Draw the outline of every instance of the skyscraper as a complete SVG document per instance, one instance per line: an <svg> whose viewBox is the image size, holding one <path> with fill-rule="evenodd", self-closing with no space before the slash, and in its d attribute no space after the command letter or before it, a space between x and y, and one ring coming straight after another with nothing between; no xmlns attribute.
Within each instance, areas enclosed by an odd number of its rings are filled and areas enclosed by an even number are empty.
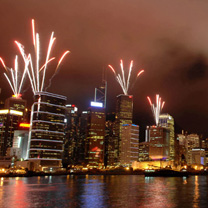
<svg viewBox="0 0 208 208"><path fill-rule="evenodd" d="M191 159L192 161L191 156L191 151L196 148L199 148L200 146L200 142L199 135L197 134L188 134L190 135L186 135L187 143L187 163L190 164L191 164Z"/></svg>
<svg viewBox="0 0 208 208"><path fill-rule="evenodd" d="M170 155L169 158L170 160L174 160L175 158L175 135L174 124L174 120L172 116L168 114L161 114L159 118L159 126L163 127L169 130L170 134L169 139L169 151Z"/></svg>
<svg viewBox="0 0 208 208"><path fill-rule="evenodd" d="M17 159L27 159L27 153L28 143L29 127L30 127L29 123L20 123L18 130L16 130L14 131L14 135L13 144L10 152L10 156L16 155Z"/></svg>
<svg viewBox="0 0 208 208"><path fill-rule="evenodd" d="M120 148L121 143L120 145L122 130L122 126L125 124L132 124L133 112L133 96L127 95L119 95L118 97L117 95L116 112L116 121L115 119L116 124L115 133L116 133L117 141L115 145L115 149L117 157L117 162L119 162L120 152L118 151L122 148Z"/></svg>
<svg viewBox="0 0 208 208"><path fill-rule="evenodd" d="M66 126L65 130L66 136L64 143L64 153L63 164L67 165L76 163L78 146L78 129L79 125L78 108L73 104L67 104L66 107Z"/></svg>
<svg viewBox="0 0 208 208"><path fill-rule="evenodd" d="M0 109L0 156L6 156L7 148L12 147L13 143L14 131L18 129L19 125L23 118L23 112L15 110L6 109L2 109L1 111Z"/></svg>
<svg viewBox="0 0 208 208"><path fill-rule="evenodd" d="M109 121L106 121L105 139L105 148L104 146L105 152L105 166L115 166L115 157L116 159L115 150L116 139L115 132L115 121L107 120Z"/></svg>
<svg viewBox="0 0 208 208"><path fill-rule="evenodd" d="M63 144L65 136L64 128L65 126L64 120L65 118L65 107L66 97L59 95L46 92L38 92L35 96L35 101L32 107L30 128L29 137L29 152L28 157L29 155L29 160L34 162L34 166L43 168L46 167L60 167L62 159L63 151Z"/></svg>
<svg viewBox="0 0 208 208"><path fill-rule="evenodd" d="M6 109L15 110L19 111L23 113L23 117L25 118L26 117L27 109L27 101L23 99L20 97L9 97L11 98L7 98L5 101L5 107Z"/></svg>
<svg viewBox="0 0 208 208"><path fill-rule="evenodd" d="M148 138L149 144L149 155L150 159L155 160L168 160L169 158L169 134L170 136L169 130L163 127L157 126L147 126L147 130L149 131L148 136L149 134L149 140Z"/></svg>
<svg viewBox="0 0 208 208"><path fill-rule="evenodd" d="M120 156L119 161L121 165L126 166L131 166L132 162L137 161L138 161L139 155L139 126L134 124L124 124L122 130L121 139L120 144L121 142L119 153L120 151Z"/></svg>
<svg viewBox="0 0 208 208"><path fill-rule="evenodd" d="M85 156L86 164L87 164L91 167L103 167L104 165L104 147L105 127L105 110L102 103L95 102L91 102L91 106L89 109L88 118L87 137L85 147Z"/></svg>

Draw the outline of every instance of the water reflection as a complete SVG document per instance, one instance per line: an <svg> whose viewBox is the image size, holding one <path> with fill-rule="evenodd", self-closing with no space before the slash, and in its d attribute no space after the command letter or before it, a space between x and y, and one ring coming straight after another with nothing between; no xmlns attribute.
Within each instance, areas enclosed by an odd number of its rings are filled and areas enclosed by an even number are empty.
<svg viewBox="0 0 208 208"><path fill-rule="evenodd" d="M199 188L198 177L196 174L195 179L195 186L194 193L195 191L193 202L193 207L195 208L199 208Z"/></svg>
<svg viewBox="0 0 208 208"><path fill-rule="evenodd" d="M183 177L183 184L187 184L187 177Z"/></svg>
<svg viewBox="0 0 208 208"><path fill-rule="evenodd" d="M98 207L105 207L105 203L107 199L106 196L108 195L106 191L105 190L105 185L103 182L103 177L105 176L92 176L89 180L89 176L86 176L86 182L83 186L83 192L81 196L81 202L82 206L87 208Z"/></svg>
<svg viewBox="0 0 208 208"><path fill-rule="evenodd" d="M207 197L208 193L207 187L208 179L206 176L192 176L188 178L164 178L160 177L156 178L152 177L136 176L94 176L90 175L82 176L66 176L35 177L27 178L1 178L0 195L0 208L7 208L32 208L53 207L62 208L66 207L97 208L119 207L126 208L130 207L131 208L151 208L155 207L159 208L168 207L208 207Z"/></svg>

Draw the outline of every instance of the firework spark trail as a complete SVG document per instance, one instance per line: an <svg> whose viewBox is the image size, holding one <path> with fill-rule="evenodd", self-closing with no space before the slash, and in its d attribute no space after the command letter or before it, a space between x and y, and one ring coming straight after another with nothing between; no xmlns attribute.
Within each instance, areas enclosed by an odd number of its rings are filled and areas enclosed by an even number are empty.
<svg viewBox="0 0 208 208"><path fill-rule="evenodd" d="M51 86L52 80L58 72L59 71L57 71L59 67L65 56L69 53L71 52L69 51L65 51L59 60L59 61L56 68L55 72L51 78L50 77L49 83L47 87L44 89L46 90Z"/></svg>
<svg viewBox="0 0 208 208"><path fill-rule="evenodd" d="M123 60L120 60L121 74L116 74L116 72L114 68L110 65L107 66L112 70L112 71L114 74L117 81L121 87L123 91L124 94L127 95L128 95L128 93L130 86L131 75L133 67L133 59L130 63L129 70L127 78L127 81L125 77L125 72L123 66ZM139 71L136 77L136 79L144 72L144 70L140 70L142 71ZM136 80L135 79L135 81L132 86L135 84Z"/></svg>
<svg viewBox="0 0 208 208"><path fill-rule="evenodd" d="M53 37L54 33L55 32L52 32L51 37L49 43L47 54L45 64L45 66L43 70L43 76L42 80L41 91L43 91L44 82L45 80L45 76L47 65L49 58L52 47L54 42L56 38Z"/></svg>
<svg viewBox="0 0 208 208"><path fill-rule="evenodd" d="M7 67L4 62L2 58L0 56L0 60L7 73L11 72L10 73L11 79L5 72L4 74L13 92L15 97L19 97L21 93L23 81L24 81L26 72L28 67L27 66L27 61L23 72L24 73L20 73L19 69L18 68L18 56L15 56L14 65L14 69ZM20 81L19 79L20 77Z"/></svg>
<svg viewBox="0 0 208 208"><path fill-rule="evenodd" d="M3 66L7 72L8 72L7 68L2 58L0 56L0 60Z"/></svg>
<svg viewBox="0 0 208 208"><path fill-rule="evenodd" d="M54 36L54 32L52 32L50 38L46 56L45 62L40 68L40 42L39 33L36 32L35 27L35 22L33 18L32 21L32 36L33 44L35 52L35 60L33 63L33 59L30 52L27 57L26 53L24 51L24 46L18 42L16 40L15 42L17 45L25 63L28 67L27 71L31 86L34 94L38 92L43 91L45 82L46 73L48 64L53 60L55 59L55 57L51 58L50 57L50 56L54 42L56 38ZM62 56L58 63L57 68L56 66L55 72L51 79L57 74L57 71L61 63L64 58L69 52L70 51L66 51Z"/></svg>
<svg viewBox="0 0 208 208"><path fill-rule="evenodd" d="M164 100L162 103L161 96L160 98L158 93L156 96L156 104L153 104L150 98L150 97L147 96L147 98L151 107L151 108L156 124L157 127L159 122L159 117L161 112L163 108L165 103Z"/></svg>

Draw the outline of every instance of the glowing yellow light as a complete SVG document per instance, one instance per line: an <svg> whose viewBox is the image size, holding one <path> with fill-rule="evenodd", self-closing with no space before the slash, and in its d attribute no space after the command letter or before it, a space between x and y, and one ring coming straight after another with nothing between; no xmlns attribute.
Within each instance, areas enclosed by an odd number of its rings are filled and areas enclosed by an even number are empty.
<svg viewBox="0 0 208 208"><path fill-rule="evenodd" d="M21 127L30 128L30 124L28 123L20 123L19 127Z"/></svg>
<svg viewBox="0 0 208 208"><path fill-rule="evenodd" d="M14 94L16 95L12 95L12 97L19 98L23 95L20 94Z"/></svg>
<svg viewBox="0 0 208 208"><path fill-rule="evenodd" d="M5 110L0 110L0 114L6 114L10 111L7 109Z"/></svg>

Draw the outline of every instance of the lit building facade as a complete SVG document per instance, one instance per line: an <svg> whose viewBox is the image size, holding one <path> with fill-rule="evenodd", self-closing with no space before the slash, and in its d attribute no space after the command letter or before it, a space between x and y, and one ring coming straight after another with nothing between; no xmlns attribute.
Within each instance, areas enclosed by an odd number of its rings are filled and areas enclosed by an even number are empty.
<svg viewBox="0 0 208 208"><path fill-rule="evenodd" d="M190 152L191 157L190 158L190 164L193 165L193 164L200 165L206 165L206 156L205 149L198 148L200 149L192 149Z"/></svg>
<svg viewBox="0 0 208 208"><path fill-rule="evenodd" d="M200 146L200 139L198 134L188 134L190 135L186 135L186 139L187 141L186 145L187 151L187 163L190 164L192 163L192 159L191 154L192 149L199 148Z"/></svg>
<svg viewBox="0 0 208 208"><path fill-rule="evenodd" d="M88 128L88 119L90 112L88 111L82 111L82 112L79 118L79 134L77 144L77 149L76 164L84 166L86 164L85 161L85 149L87 140Z"/></svg>
<svg viewBox="0 0 208 208"><path fill-rule="evenodd" d="M187 164L187 151L188 153L187 144L187 140L186 136L182 131L182 134L177 134L175 144L175 161L177 165L183 165Z"/></svg>
<svg viewBox="0 0 208 208"><path fill-rule="evenodd" d="M78 135L79 131L78 130L79 125L78 108L73 104L67 104L66 107L66 120L65 118L66 125L65 130L66 138L64 142L64 153L63 164L65 163L69 165L70 164L76 164L78 145Z"/></svg>
<svg viewBox="0 0 208 208"><path fill-rule="evenodd" d="M18 129L19 125L23 118L23 113L20 111L7 109L4 109L0 110L0 156L6 156L7 151L7 147L8 148L12 147L13 143L14 131Z"/></svg>
<svg viewBox="0 0 208 208"><path fill-rule="evenodd" d="M116 157L115 152L116 139L117 137L115 135L115 122L113 121L108 120L109 121L106 121L105 139L105 146L104 144L105 152L105 166L114 166L116 165L115 162Z"/></svg>
<svg viewBox="0 0 208 208"><path fill-rule="evenodd" d="M140 142L139 145L139 161L149 161L149 142Z"/></svg>
<svg viewBox="0 0 208 208"><path fill-rule="evenodd" d="M90 166L91 167L95 167L95 168L104 166L104 148L105 128L105 110L102 103L92 102L91 101L91 106L89 110L88 117L87 137L85 147L85 158L86 164Z"/></svg>
<svg viewBox="0 0 208 208"><path fill-rule="evenodd" d="M116 112L116 121L115 119L116 126L115 131L117 139L115 146L115 153L117 162L119 165L120 151L118 150L121 150L121 142L122 126L125 124L132 124L133 114L133 96L127 95L119 95L118 97L117 95Z"/></svg>
<svg viewBox="0 0 208 208"><path fill-rule="evenodd" d="M147 130L149 131L149 152L149 156L151 160L169 160L170 153L169 152L170 148L169 147L169 139L170 131L166 128L158 126L147 126Z"/></svg>
<svg viewBox="0 0 208 208"><path fill-rule="evenodd" d="M27 115L27 101L23 99L20 97L9 97L11 98L7 98L5 101L5 107L6 109L15 110L19 111L23 113L23 118L25 119Z"/></svg>
<svg viewBox="0 0 208 208"><path fill-rule="evenodd" d="M159 126L163 127L168 129L170 133L169 138L168 147L169 145L169 160L174 160L175 158L175 135L174 124L174 120L172 116L168 114L161 114L159 117Z"/></svg>
<svg viewBox="0 0 208 208"><path fill-rule="evenodd" d="M121 132L120 151L119 149L120 154L119 163L123 166L131 166L132 162L134 161L138 161L139 155L139 126L134 124L123 124Z"/></svg>
<svg viewBox="0 0 208 208"><path fill-rule="evenodd" d="M38 163L41 168L48 167L60 167L61 165L63 153L63 144L65 137L65 109L66 97L59 95L46 92L40 92L35 95L35 101L32 107L29 137L29 148L28 157L31 162Z"/></svg>

